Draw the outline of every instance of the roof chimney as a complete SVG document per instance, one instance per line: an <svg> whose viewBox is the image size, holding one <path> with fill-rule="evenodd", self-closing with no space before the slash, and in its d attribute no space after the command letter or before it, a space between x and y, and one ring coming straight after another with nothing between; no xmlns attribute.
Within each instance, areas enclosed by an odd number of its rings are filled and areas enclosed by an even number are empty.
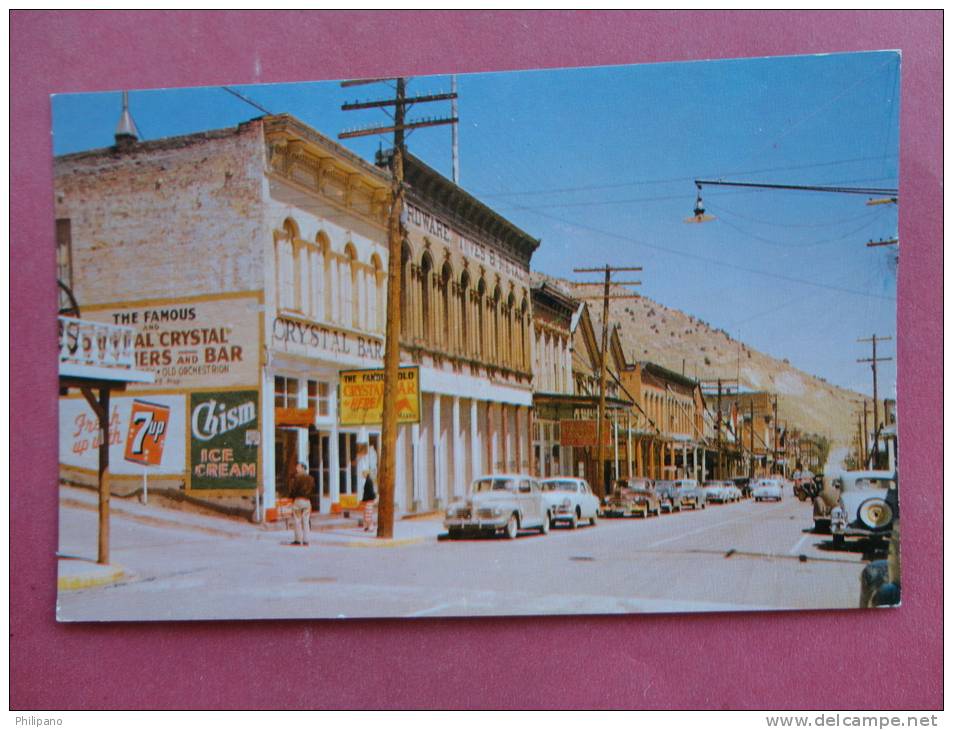
<svg viewBox="0 0 953 730"><path fill-rule="evenodd" d="M128 91L122 91L122 111L120 119L115 131L115 135L116 146L121 149L127 149L131 147L138 141L139 133L129 111L128 96Z"/></svg>

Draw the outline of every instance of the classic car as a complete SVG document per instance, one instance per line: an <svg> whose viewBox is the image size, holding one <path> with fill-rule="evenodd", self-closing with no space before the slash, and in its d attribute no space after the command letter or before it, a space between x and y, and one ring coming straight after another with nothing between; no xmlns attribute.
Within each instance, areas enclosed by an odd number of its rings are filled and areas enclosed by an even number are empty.
<svg viewBox="0 0 953 730"><path fill-rule="evenodd" d="M452 540L467 533L484 533L495 534L502 532L507 538L514 539L520 530L538 529L544 535L549 532L552 516L547 498L534 477L523 474L501 474L479 477L472 482L467 499L454 502L447 507L444 523Z"/></svg>
<svg viewBox="0 0 953 730"><path fill-rule="evenodd" d="M681 511L681 503L677 489L677 482L670 480L655 481L655 487L656 493L659 499L661 508L668 513L672 513L676 511Z"/></svg>
<svg viewBox="0 0 953 730"><path fill-rule="evenodd" d="M662 505L659 495L652 480L640 478L619 481L611 494L605 498L602 508L602 515L612 517L639 516L644 518L650 515L659 516Z"/></svg>
<svg viewBox="0 0 953 730"><path fill-rule="evenodd" d="M575 530L581 520L588 520L591 526L596 524L599 507L599 500L593 493L587 481L583 479L570 477L555 477L546 479L541 482L541 487L551 515L551 524L564 523Z"/></svg>
<svg viewBox="0 0 953 730"><path fill-rule="evenodd" d="M900 548L900 524L898 490L889 488L885 500L888 506L893 512L892 524L888 541L887 559L874 561L867 565L861 574L860 608L900 605L901 599Z"/></svg>
<svg viewBox="0 0 953 730"><path fill-rule="evenodd" d="M701 488L705 493L708 502L726 503L740 500L741 496L741 492L731 482L715 480L708 480L703 483Z"/></svg>
<svg viewBox="0 0 953 730"><path fill-rule="evenodd" d="M897 487L896 472L887 470L844 471L835 481L835 486L839 487L840 494L837 504L830 512L830 529L835 547L843 545L847 537L885 538L889 537L895 511L887 500L890 490L896 491Z"/></svg>
<svg viewBox="0 0 953 730"><path fill-rule="evenodd" d="M773 500L780 501L783 499L783 489L781 481L776 478L764 478L756 481L752 493L755 501Z"/></svg>
<svg viewBox="0 0 953 730"><path fill-rule="evenodd" d="M693 479L680 479L674 481L676 499L682 507L691 506L693 510L698 509L705 509L707 505L707 498L705 493L699 486L697 481Z"/></svg>

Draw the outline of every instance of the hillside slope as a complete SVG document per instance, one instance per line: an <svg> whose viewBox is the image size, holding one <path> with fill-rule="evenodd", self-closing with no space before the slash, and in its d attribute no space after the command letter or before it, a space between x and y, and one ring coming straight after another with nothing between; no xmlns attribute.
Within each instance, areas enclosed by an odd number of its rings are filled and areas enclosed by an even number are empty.
<svg viewBox="0 0 953 730"><path fill-rule="evenodd" d="M722 378L739 381L742 388L777 393L779 420L803 431L822 434L841 444L848 444L857 428L856 414L863 394L842 388L767 355L690 315L641 296L638 300L613 300L611 322L619 325L622 345L630 361L648 360L693 378ZM602 286L582 285L551 277L546 277L575 296L598 296L602 294ZM601 331L602 301L590 300L590 313L597 331ZM614 286L613 294L632 294L630 290Z"/></svg>

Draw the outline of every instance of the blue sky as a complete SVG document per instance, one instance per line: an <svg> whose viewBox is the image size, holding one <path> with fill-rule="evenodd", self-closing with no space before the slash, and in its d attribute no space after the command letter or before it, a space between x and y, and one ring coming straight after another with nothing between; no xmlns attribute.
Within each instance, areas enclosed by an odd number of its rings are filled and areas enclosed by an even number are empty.
<svg viewBox="0 0 953 730"><path fill-rule="evenodd" d="M571 279L573 266L642 265L640 293L702 319L765 352L843 386L870 394L870 368L855 361L870 354L869 344L855 342L874 333L895 338L878 349L878 355L894 356L896 349L896 281L895 248L866 248L865 242L897 235L896 205L867 206L865 196L707 188L703 192L706 208L717 220L701 225L684 225L695 201L695 177L774 183L898 187L900 58L895 52L866 53L463 75L458 77L461 185L542 242L532 268ZM262 113L218 87L131 92L131 111L144 140L234 125ZM384 84L343 89L335 82L234 87L273 113L289 112L333 139L343 129L386 120L379 110L341 112L342 102L392 95ZM55 95L52 101L55 155L111 145L121 99L116 93ZM451 168L449 127L416 130L407 140L410 151L449 177ZM449 77L413 78L409 94L449 90ZM896 361L882 363L878 372L881 397L895 395ZM352 150L370 160L384 137L344 141ZM410 117L448 115L449 102L413 108Z"/></svg>

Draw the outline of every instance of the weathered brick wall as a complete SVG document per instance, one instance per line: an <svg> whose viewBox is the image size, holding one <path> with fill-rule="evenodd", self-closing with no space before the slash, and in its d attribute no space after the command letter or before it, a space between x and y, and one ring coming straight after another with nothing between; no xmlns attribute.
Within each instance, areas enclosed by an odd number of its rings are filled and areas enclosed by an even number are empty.
<svg viewBox="0 0 953 730"><path fill-rule="evenodd" d="M60 157L55 162L55 217L71 219L73 289L80 306L125 301L256 290L264 286L263 204L264 164L263 138L260 122L252 122L238 128L143 143L124 153L109 149Z"/></svg>

